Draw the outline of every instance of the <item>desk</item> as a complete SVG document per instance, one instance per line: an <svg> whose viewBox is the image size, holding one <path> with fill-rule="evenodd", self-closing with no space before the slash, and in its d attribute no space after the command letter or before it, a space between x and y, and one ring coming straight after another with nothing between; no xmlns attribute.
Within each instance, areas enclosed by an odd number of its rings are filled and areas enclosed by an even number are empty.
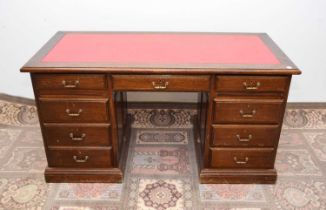
<svg viewBox="0 0 326 210"><path fill-rule="evenodd" d="M34 57L21 68L21 72L30 72L32 80L48 164L45 173L46 182L122 182L129 138L129 124L128 120L126 91L163 91L200 92L198 116L195 121L196 137L196 150L201 183L274 183L277 176L274 164L291 78L295 74L301 74L299 70L266 34L248 33L171 33L115 32L58 32Z"/></svg>

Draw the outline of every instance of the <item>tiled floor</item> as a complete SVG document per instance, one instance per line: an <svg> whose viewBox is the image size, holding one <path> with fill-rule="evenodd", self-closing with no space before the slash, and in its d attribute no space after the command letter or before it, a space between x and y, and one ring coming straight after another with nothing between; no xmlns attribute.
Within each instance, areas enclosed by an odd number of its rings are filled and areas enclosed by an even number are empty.
<svg viewBox="0 0 326 210"><path fill-rule="evenodd" d="M277 183L273 185L200 185L198 181L193 141L192 125L190 120L195 111L190 109L155 110L151 109L131 109L130 113L134 116L135 120L132 126L132 135L128 156L127 173L123 184L48 184L44 182L43 173L46 162L35 108L32 102L5 96L0 96L0 209L49 209L72 210L122 210L126 209L149 210L164 210L203 209L207 210L234 209L240 210L277 209L289 210L294 209L326 209L326 105L292 105L287 109L276 161L276 165L279 175Z"/></svg>

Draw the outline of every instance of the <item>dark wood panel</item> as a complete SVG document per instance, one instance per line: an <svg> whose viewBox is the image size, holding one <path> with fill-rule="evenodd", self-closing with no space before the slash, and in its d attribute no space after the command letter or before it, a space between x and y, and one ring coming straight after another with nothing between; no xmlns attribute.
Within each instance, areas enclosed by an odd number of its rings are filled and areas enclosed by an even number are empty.
<svg viewBox="0 0 326 210"><path fill-rule="evenodd" d="M263 100L220 100L217 98L213 101L215 102L214 111L214 123L279 123L281 119L281 115L283 110L283 102L276 100L269 100L271 101Z"/></svg>
<svg viewBox="0 0 326 210"><path fill-rule="evenodd" d="M194 76L199 75L212 75L217 74L224 75L264 75L268 76L273 75L282 75L286 76L291 75L300 75L301 71L297 68L291 69L279 68L281 69L273 69L273 66L269 66L270 69L261 69L264 68L262 65L258 65L251 69L250 68L240 64L235 67L237 68L220 68L208 65L205 69L197 65L192 68L182 67L178 68L175 66L167 67L169 66L147 67L141 66L137 67L137 66L132 67L118 66L110 68L108 67L88 67L87 63L78 63L78 67L71 67L69 68L64 66L60 67L54 67L49 65L49 62L48 65L43 67L22 67L20 71L22 72L39 73L76 73L87 74L91 73L118 74L140 74L163 75L190 75Z"/></svg>
<svg viewBox="0 0 326 210"><path fill-rule="evenodd" d="M61 182L78 183L114 183L118 182L118 183L122 182L123 176L123 175L122 171L118 168L49 168L49 167L45 169L45 178L46 182L63 183Z"/></svg>
<svg viewBox="0 0 326 210"><path fill-rule="evenodd" d="M49 90L83 90L92 89L90 90L106 89L107 85L106 82L106 75L104 74L33 74L33 79L34 85L36 89L44 90L48 89Z"/></svg>
<svg viewBox="0 0 326 210"><path fill-rule="evenodd" d="M174 75L158 75L160 76L154 75L113 75L113 90L123 90L128 91L126 90L149 91L209 91L210 76L187 76L183 75L178 76Z"/></svg>
<svg viewBox="0 0 326 210"><path fill-rule="evenodd" d="M206 129L207 124L207 120L208 102L208 94L206 93L201 93L200 96L200 102L202 102L198 105L200 106L198 112L199 120L198 127L199 125L198 131L199 129L200 151L203 152L204 150L206 133L207 127ZM202 157L202 154L201 155Z"/></svg>
<svg viewBox="0 0 326 210"><path fill-rule="evenodd" d="M200 176L200 183L205 184L273 184L276 182L277 178L277 173L275 169L226 169L206 168L201 171Z"/></svg>
<svg viewBox="0 0 326 210"><path fill-rule="evenodd" d="M112 156L110 147L104 147L99 149L91 148L93 149L87 148L73 147L75 148L48 149L48 155L49 153L48 161L49 167L54 167L87 168L108 168L112 167Z"/></svg>
<svg viewBox="0 0 326 210"><path fill-rule="evenodd" d="M257 100L255 99L264 100L284 100L286 93L280 92L257 92L253 93L253 92L249 94L250 93L236 92L219 92L217 93L216 94L216 98L218 98L220 100L250 100L248 99Z"/></svg>
<svg viewBox="0 0 326 210"><path fill-rule="evenodd" d="M108 122L109 118L108 111L108 99L98 99L94 100L86 99L88 100L75 99L71 100L55 99L49 99L41 98L39 102L39 106L40 110L41 118L43 122L54 123L99 123L103 123Z"/></svg>
<svg viewBox="0 0 326 210"><path fill-rule="evenodd" d="M284 76L239 76L224 75L220 76L217 76L216 85L216 90L219 92L243 92L247 93L266 92L284 92L287 88L290 81L288 77Z"/></svg>
<svg viewBox="0 0 326 210"><path fill-rule="evenodd" d="M274 149L272 148L261 149L253 148L245 148L247 149L239 148L211 148L211 167L216 168L270 168L274 168Z"/></svg>
<svg viewBox="0 0 326 210"><path fill-rule="evenodd" d="M80 89L78 90L74 89L68 90L46 89L41 89L43 90L38 90L38 93L39 97L52 98L61 98L70 99L77 98L75 99L83 98L87 99L88 98L93 98L91 99L100 98L98 99L104 98L108 98L108 92L106 89L100 90L84 90Z"/></svg>
<svg viewBox="0 0 326 210"><path fill-rule="evenodd" d="M45 124L44 127L44 134L46 142L49 147L58 146L111 146L111 129L110 125L78 124Z"/></svg>
<svg viewBox="0 0 326 210"><path fill-rule="evenodd" d="M278 125L212 125L213 132L212 137L212 146L221 146L242 147L274 147L278 140L280 129Z"/></svg>

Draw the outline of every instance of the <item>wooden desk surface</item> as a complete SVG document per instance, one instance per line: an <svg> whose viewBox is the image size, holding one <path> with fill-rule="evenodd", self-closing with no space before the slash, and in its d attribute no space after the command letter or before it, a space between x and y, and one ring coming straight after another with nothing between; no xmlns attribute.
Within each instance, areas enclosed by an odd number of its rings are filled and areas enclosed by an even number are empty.
<svg viewBox="0 0 326 210"><path fill-rule="evenodd" d="M26 72L66 72L75 71L83 72L140 73L215 73L242 73L259 71L259 73L299 74L300 71L266 34L262 33L171 33L166 32L162 33L136 32L58 32L40 50L29 62L22 67L21 71Z"/></svg>

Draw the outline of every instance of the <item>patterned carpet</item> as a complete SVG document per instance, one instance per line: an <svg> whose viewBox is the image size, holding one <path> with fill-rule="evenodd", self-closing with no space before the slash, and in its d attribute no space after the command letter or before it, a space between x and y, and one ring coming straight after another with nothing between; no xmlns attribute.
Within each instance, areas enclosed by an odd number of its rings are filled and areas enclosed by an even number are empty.
<svg viewBox="0 0 326 210"><path fill-rule="evenodd" d="M289 105L285 117L276 164L279 175L277 185L202 185L198 183L194 150L192 126L190 120L195 111L190 109L174 109L164 110L142 109L132 109L128 111L133 115L135 120L132 126L132 132L131 143L128 155L127 174L123 184L48 184L44 182L43 173L46 163L38 121L35 107L31 101L1 95L0 100L0 209L12 210L17 209L90 210L122 210L126 209L143 210L181 210L185 209L204 210L239 210L282 209L286 210L297 209L326 209L326 104L314 105Z"/></svg>

